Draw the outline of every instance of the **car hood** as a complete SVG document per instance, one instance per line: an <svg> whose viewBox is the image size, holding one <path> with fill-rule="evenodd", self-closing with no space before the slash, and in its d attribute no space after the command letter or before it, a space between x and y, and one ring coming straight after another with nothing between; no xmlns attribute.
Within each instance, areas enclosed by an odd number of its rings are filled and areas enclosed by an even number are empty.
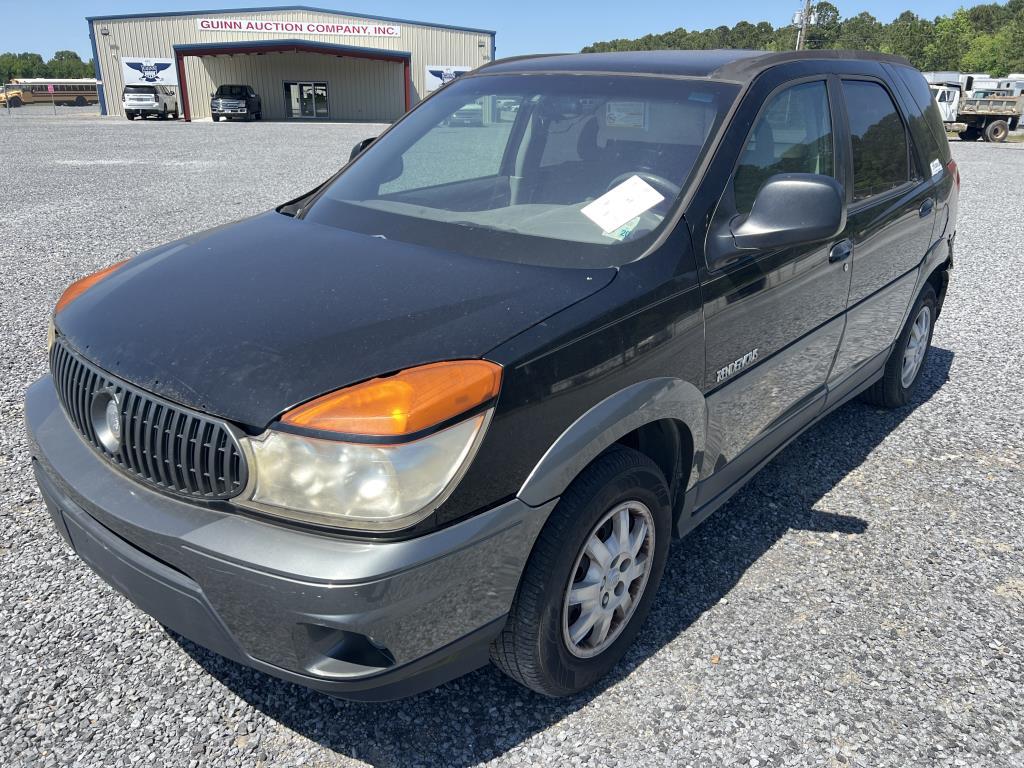
<svg viewBox="0 0 1024 768"><path fill-rule="evenodd" d="M140 255L70 303L55 319L59 331L80 353L115 376L181 404L259 429L289 408L321 394L375 376L433 361L481 357L500 343L607 285L617 272L613 269L590 270L533 266L473 257L359 234L271 212L244 221L210 230Z"/></svg>

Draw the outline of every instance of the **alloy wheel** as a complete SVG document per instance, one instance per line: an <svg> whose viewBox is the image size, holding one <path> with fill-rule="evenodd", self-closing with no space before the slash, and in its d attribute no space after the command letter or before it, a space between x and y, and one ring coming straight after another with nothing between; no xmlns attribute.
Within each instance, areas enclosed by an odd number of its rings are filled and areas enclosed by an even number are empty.
<svg viewBox="0 0 1024 768"><path fill-rule="evenodd" d="M654 549L655 528L652 513L646 505L636 500L621 503L608 512L592 530L576 560L563 602L562 619L563 639L570 653L581 658L590 658L599 654L611 645L629 622L642 596L648 581Z"/></svg>
<svg viewBox="0 0 1024 768"><path fill-rule="evenodd" d="M931 322L931 309L927 306L922 306L920 311L914 320L904 353L901 372L901 383L904 389L909 389L917 377L929 345Z"/></svg>

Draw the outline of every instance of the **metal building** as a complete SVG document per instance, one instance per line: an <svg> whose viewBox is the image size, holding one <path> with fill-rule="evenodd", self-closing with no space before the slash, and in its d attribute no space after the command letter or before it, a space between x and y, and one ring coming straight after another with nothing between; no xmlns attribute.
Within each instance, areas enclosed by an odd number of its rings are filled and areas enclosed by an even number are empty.
<svg viewBox="0 0 1024 768"><path fill-rule="evenodd" d="M180 108L186 120L210 117L210 95L220 84L250 85L261 95L263 119L324 119L350 121L393 121L445 80L493 60L495 31L364 15L302 6L286 6L88 17L102 114L123 115L121 97L127 84L160 84L177 88Z"/></svg>

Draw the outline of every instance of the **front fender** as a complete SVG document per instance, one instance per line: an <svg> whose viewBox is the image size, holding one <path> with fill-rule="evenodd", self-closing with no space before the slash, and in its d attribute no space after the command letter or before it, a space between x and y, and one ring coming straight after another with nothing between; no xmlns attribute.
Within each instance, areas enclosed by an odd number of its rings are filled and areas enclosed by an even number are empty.
<svg viewBox="0 0 1024 768"><path fill-rule="evenodd" d="M707 417L705 398L693 384L676 378L660 377L633 384L609 396L592 407L571 424L553 443L530 473L517 494L520 499L532 506L538 506L560 495L583 469L603 451L625 435L646 424L665 419L672 419L684 423L692 435L694 457L686 484L687 491L697 480L697 467L704 451Z"/></svg>

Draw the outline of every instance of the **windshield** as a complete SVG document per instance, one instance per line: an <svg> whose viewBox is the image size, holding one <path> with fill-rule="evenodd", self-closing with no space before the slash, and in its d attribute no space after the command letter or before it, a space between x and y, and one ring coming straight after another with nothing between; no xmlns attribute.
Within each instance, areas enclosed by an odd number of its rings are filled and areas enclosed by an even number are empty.
<svg viewBox="0 0 1024 768"><path fill-rule="evenodd" d="M339 176L304 215L307 219L390 238L509 260L602 267L634 259L653 238L685 186L738 89L734 85L697 80L615 75L519 75L466 77L444 87L391 130Z"/></svg>
<svg viewBox="0 0 1024 768"><path fill-rule="evenodd" d="M246 95L246 90L245 86L233 85L223 85L217 88L216 96L225 97L244 98Z"/></svg>

